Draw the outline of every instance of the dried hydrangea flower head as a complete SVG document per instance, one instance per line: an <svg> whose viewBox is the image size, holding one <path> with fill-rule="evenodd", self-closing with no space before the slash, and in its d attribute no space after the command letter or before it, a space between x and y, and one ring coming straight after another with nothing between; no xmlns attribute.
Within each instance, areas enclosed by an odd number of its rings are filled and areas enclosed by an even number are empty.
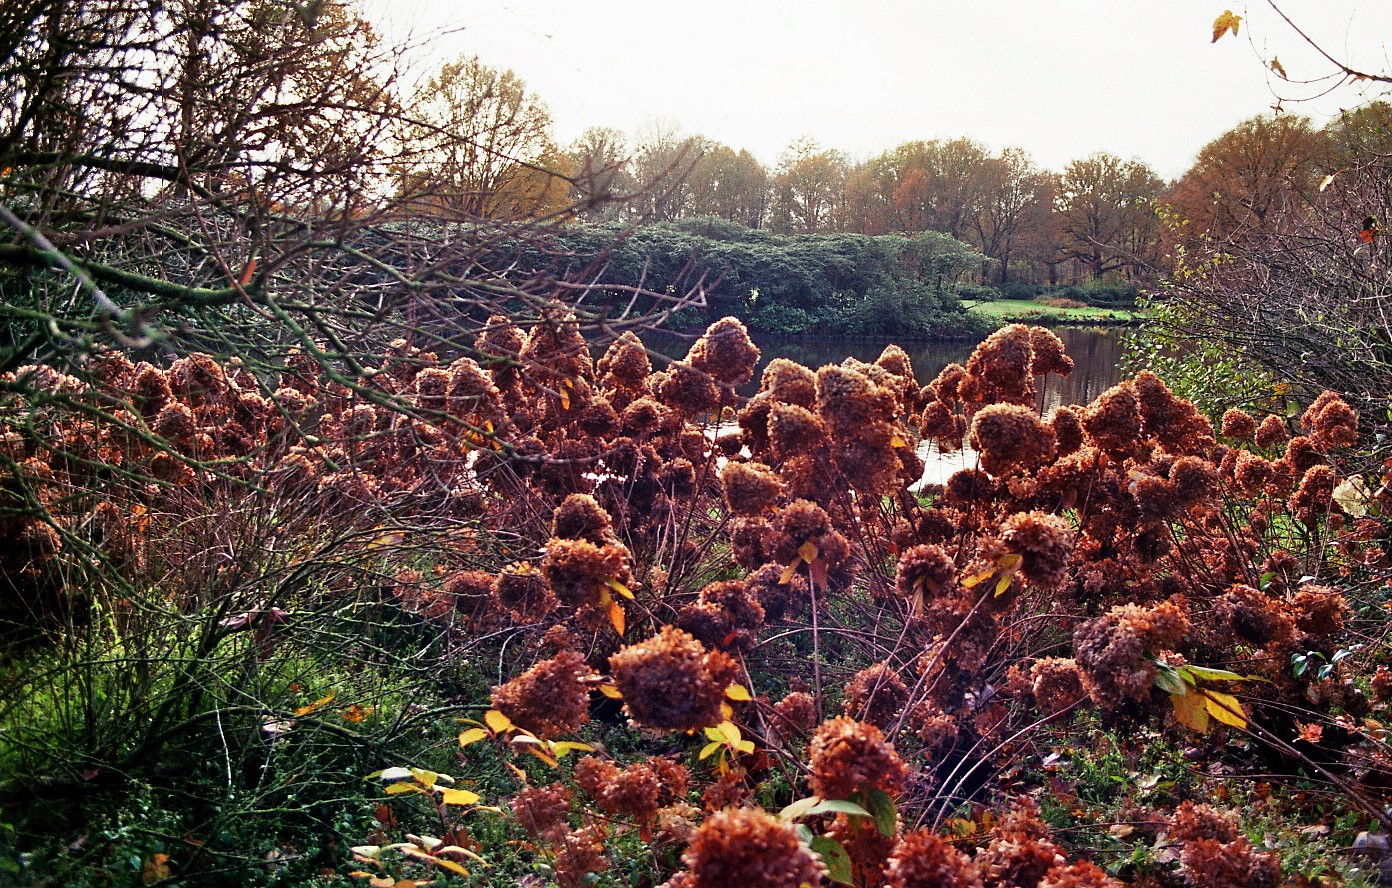
<svg viewBox="0 0 1392 888"><path fill-rule="evenodd" d="M774 511L784 491L784 484L775 472L761 462L729 462L721 472L720 478L726 504L732 513L738 516L757 517Z"/></svg>
<svg viewBox="0 0 1392 888"><path fill-rule="evenodd" d="M678 361L671 363L665 371L652 374L648 379L648 389L658 400L680 415L688 418L701 417L717 409L722 403L721 390L714 377L686 362Z"/></svg>
<svg viewBox="0 0 1392 888"><path fill-rule="evenodd" d="M656 730L677 731L697 730L721 722L721 707L727 687L738 679L738 666L727 654L718 650L707 651L691 634L665 625L652 637L622 649L609 658L611 674L624 699L626 709L637 723Z"/></svg>
<svg viewBox="0 0 1392 888"><path fill-rule="evenodd" d="M828 365L819 369L816 375L817 411L836 438L849 438L859 436L868 427L894 421L898 408L898 397L893 389L876 383L865 373L845 365Z"/></svg>
<svg viewBox="0 0 1392 888"><path fill-rule="evenodd" d="M753 344L743 323L734 317L725 317L710 325L702 336L696 340L689 351L686 360L691 366L728 386L740 386L751 380L760 356L760 350Z"/></svg>
<svg viewBox="0 0 1392 888"><path fill-rule="evenodd" d="M826 870L819 857L801 842L794 827L759 809L747 808L731 808L716 812L706 819L696 833L682 858L687 869L680 879L681 888L797 888L819 885Z"/></svg>
<svg viewBox="0 0 1392 888"><path fill-rule="evenodd" d="M1030 669L1030 690L1038 710L1042 715L1051 716L1069 710L1087 697L1076 662L1071 658L1046 657L1035 662Z"/></svg>
<svg viewBox="0 0 1392 888"><path fill-rule="evenodd" d="M584 539L598 546L614 541L612 518L590 494L570 494L553 513L552 534L555 538L575 540Z"/></svg>
<svg viewBox="0 0 1392 888"><path fill-rule="evenodd" d="M818 551L816 557L825 561L829 567L837 567L850 556L850 547L844 536L832 527L830 517L822 507L805 499L794 501L781 511L771 524L767 541L776 561L786 564L804 556L808 543Z"/></svg>
<svg viewBox="0 0 1392 888"><path fill-rule="evenodd" d="M1221 432L1223 436L1242 442L1252 442L1257 430L1257 423L1249 414L1238 408L1230 408L1224 414L1221 420Z"/></svg>
<svg viewBox="0 0 1392 888"><path fill-rule="evenodd" d="M594 674L586 665L582 655L574 651L561 651L553 657L539 662L515 678L492 690L492 706L508 717L512 722L544 739L551 739L575 733L588 719L589 688L586 680Z"/></svg>
<svg viewBox="0 0 1392 888"><path fill-rule="evenodd" d="M1326 465L1316 465L1309 468L1303 475L1295 492L1291 497L1288 505L1292 516L1299 522L1308 526L1312 526L1328 513L1333 503L1332 496L1337 480L1334 470Z"/></svg>
<svg viewBox="0 0 1392 888"><path fill-rule="evenodd" d="M1140 443L1142 432L1142 421L1139 406L1133 386L1127 381L1105 391L1085 410L1083 424L1093 447L1114 456L1126 456L1133 452Z"/></svg>
<svg viewBox="0 0 1392 888"><path fill-rule="evenodd" d="M646 348L638 337L632 332L626 332L609 346L604 355L597 363L596 368L601 384L608 393L620 396L619 400L623 406L643 391L646 380L652 371L651 362Z"/></svg>
<svg viewBox="0 0 1392 888"><path fill-rule="evenodd" d="M1010 809L993 828L991 842L978 853L975 862L986 886L1012 886L1037 885L1047 872L1065 864L1063 852L1051 839L1051 830L1040 818L1037 804L1027 797L1017 798Z"/></svg>
<svg viewBox="0 0 1392 888"><path fill-rule="evenodd" d="M1156 671L1154 656L1178 643L1188 633L1189 623L1185 610L1176 602L1166 601L1152 607L1128 604L1112 608L1108 613L1082 624L1074 633L1075 658L1089 696L1101 709L1114 710L1127 702L1144 700L1150 694Z"/></svg>
<svg viewBox="0 0 1392 888"><path fill-rule="evenodd" d="M830 431L819 416L807 408L791 404L774 403L770 405L766 417L765 427L769 446L775 459L785 461L804 455L819 453L830 446Z"/></svg>
<svg viewBox="0 0 1392 888"><path fill-rule="evenodd" d="M1073 359L1067 355L1064 344L1057 334L1045 327L1036 326L1029 329L1032 354L1030 370L1034 376L1043 376L1051 372L1066 378L1076 367Z"/></svg>
<svg viewBox="0 0 1392 888"><path fill-rule="evenodd" d="M712 582L703 587L695 604L684 606L678 613L676 624L708 647L716 647L726 650L745 650L753 646L764 621L764 609L754 594L749 591L742 580Z"/></svg>
<svg viewBox="0 0 1392 888"><path fill-rule="evenodd" d="M1021 556L1020 573L1038 588L1050 591L1063 581L1076 540L1076 534L1071 525L1062 517L1035 511L1011 515L1001 526L1001 540L1010 551Z"/></svg>
<svg viewBox="0 0 1392 888"><path fill-rule="evenodd" d="M1173 453L1207 453L1215 443L1210 422L1192 403L1176 396L1160 378L1150 371L1143 371L1136 376L1132 383L1145 434Z"/></svg>
<svg viewBox="0 0 1392 888"><path fill-rule="evenodd" d="M815 700L810 693L803 691L792 691L775 705L772 712L772 724L780 737L785 739L802 738L809 736L817 725L819 720Z"/></svg>
<svg viewBox="0 0 1392 888"><path fill-rule="evenodd" d="M843 715L824 722L816 731L809 747L810 785L816 795L830 799L847 799L854 795L876 789L892 794L899 792L908 773L907 768L877 727Z"/></svg>
<svg viewBox="0 0 1392 888"><path fill-rule="evenodd" d="M505 315L494 315L489 317L475 341L475 349L484 361L491 379L500 391L513 391L519 383L519 362L522 350L526 342L526 334Z"/></svg>
<svg viewBox="0 0 1392 888"><path fill-rule="evenodd" d="M1230 818L1207 805L1185 802L1176 809L1169 830L1169 837L1180 844L1180 870L1189 885L1210 888L1274 888L1281 883L1281 867L1277 853L1257 853L1247 838L1239 833Z"/></svg>
<svg viewBox="0 0 1392 888"><path fill-rule="evenodd" d="M843 714L885 730L897 718L909 697L908 687L897 673L885 663L871 664L856 674L846 686L843 701Z"/></svg>
<svg viewBox="0 0 1392 888"><path fill-rule="evenodd" d="M578 321L574 313L559 303L553 303L542 310L539 317L528 332L518 356L527 375L544 381L548 387L563 379L589 379L593 377L593 365L588 346L580 331Z"/></svg>
<svg viewBox="0 0 1392 888"><path fill-rule="evenodd" d="M886 885L890 888L983 888L982 880L971 859L945 839L927 830L918 830L904 834L890 856L886 869Z"/></svg>
<svg viewBox="0 0 1392 888"><path fill-rule="evenodd" d="M530 835L548 843L557 842L568 830L568 820L572 795L571 790L559 782L523 788L508 806L511 813L521 827Z"/></svg>
<svg viewBox="0 0 1392 888"><path fill-rule="evenodd" d="M1267 451L1288 440L1289 434L1285 421L1279 416L1273 414L1267 416L1259 425L1254 436L1254 440L1257 446Z"/></svg>
<svg viewBox="0 0 1392 888"><path fill-rule="evenodd" d="M957 387L962 399L972 405L995 404L1029 405L1033 403L1036 395L1032 369L1034 361L1032 336L1028 327L1017 323L998 329L974 349L965 366L965 376Z"/></svg>
<svg viewBox="0 0 1392 888"><path fill-rule="evenodd" d="M765 368L761 377L760 392L768 395L770 400L799 406L810 409L816 405L816 377L812 370L800 364L784 358L775 358Z"/></svg>
<svg viewBox="0 0 1392 888"><path fill-rule="evenodd" d="M1002 403L986 406L976 413L971 426L970 442L980 453L980 466L987 472L997 477L1018 471L1028 471L1046 463L1054 455L1056 442L1053 431L1032 408Z"/></svg>
<svg viewBox="0 0 1392 888"><path fill-rule="evenodd" d="M1356 413L1343 399L1333 392L1326 391L1319 396L1301 416L1301 426L1314 442L1317 448L1326 452L1333 449L1352 446L1358 442L1358 418Z"/></svg>
<svg viewBox="0 0 1392 888"><path fill-rule="evenodd" d="M930 601L950 592L956 592L956 566L951 558L941 546L936 544L924 544L907 549L900 555L896 573L896 593L907 600L921 594Z"/></svg>
<svg viewBox="0 0 1392 888"><path fill-rule="evenodd" d="M628 583L631 578L629 570L629 552L621 543L613 542L597 545L585 539L553 539L548 542L542 568L553 592L564 605L577 608L599 604L606 588L613 582Z"/></svg>

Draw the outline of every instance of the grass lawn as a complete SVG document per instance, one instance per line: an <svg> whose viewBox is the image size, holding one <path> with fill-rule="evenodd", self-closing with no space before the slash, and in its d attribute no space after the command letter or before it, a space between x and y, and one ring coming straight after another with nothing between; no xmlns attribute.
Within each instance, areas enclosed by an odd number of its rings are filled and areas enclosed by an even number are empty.
<svg viewBox="0 0 1392 888"><path fill-rule="evenodd" d="M1074 308L1057 308L1026 300L998 300L989 302L968 303L969 310L1000 321L1029 322L1131 323L1140 319L1143 314L1134 310L1110 309L1092 307Z"/></svg>

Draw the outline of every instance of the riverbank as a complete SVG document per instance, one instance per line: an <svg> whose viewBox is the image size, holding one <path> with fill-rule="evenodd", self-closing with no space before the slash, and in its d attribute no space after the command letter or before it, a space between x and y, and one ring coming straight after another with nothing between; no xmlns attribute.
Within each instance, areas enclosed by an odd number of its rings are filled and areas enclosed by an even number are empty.
<svg viewBox="0 0 1392 888"><path fill-rule="evenodd" d="M1100 326L1134 326L1144 320L1145 314L1141 311L1087 306L1074 308L1051 306L1027 300L995 300L968 304L968 311L997 322L1051 325L1060 324L1082 324Z"/></svg>

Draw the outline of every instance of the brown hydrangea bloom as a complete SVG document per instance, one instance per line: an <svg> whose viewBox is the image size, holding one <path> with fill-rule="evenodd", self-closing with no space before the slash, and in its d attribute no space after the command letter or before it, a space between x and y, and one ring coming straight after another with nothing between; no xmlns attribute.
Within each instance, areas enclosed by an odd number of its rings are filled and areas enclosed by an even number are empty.
<svg viewBox="0 0 1392 888"><path fill-rule="evenodd" d="M558 888L584 888L593 882L590 875L608 870L611 864L605 853L605 833L600 825L590 825L561 836L560 847L552 865Z"/></svg>
<svg viewBox="0 0 1392 888"><path fill-rule="evenodd" d="M730 386L740 386L751 379L760 356L760 350L753 344L743 323L734 317L725 317L709 326L705 332L692 346L686 358L693 367Z"/></svg>
<svg viewBox="0 0 1392 888"><path fill-rule="evenodd" d="M1038 805L1031 799L1020 798L992 829L993 837L989 844L977 854L975 862L987 888L1012 888L1016 886L1035 886L1051 870L1066 863L1061 849L1050 840L1051 833L1048 827L1039 817Z"/></svg>
<svg viewBox="0 0 1392 888"><path fill-rule="evenodd" d="M915 379L911 358L903 348L895 344L889 344L882 351L875 364L893 374L911 382Z"/></svg>
<svg viewBox="0 0 1392 888"><path fill-rule="evenodd" d="M194 449L198 426L196 418L188 406L178 401L170 401L159 413L152 425L152 430L177 450L187 453Z"/></svg>
<svg viewBox="0 0 1392 888"><path fill-rule="evenodd" d="M942 452L953 452L960 449L965 432L965 419L953 413L951 408L947 403L935 400L927 403L920 418L919 433L921 438L934 440Z"/></svg>
<svg viewBox="0 0 1392 888"><path fill-rule="evenodd" d="M552 534L556 538L573 540L584 539L598 546L613 541L613 526L611 517L590 494L570 494L553 513Z"/></svg>
<svg viewBox="0 0 1392 888"><path fill-rule="evenodd" d="M1248 451L1237 451L1236 463L1233 472L1234 483L1243 494L1253 496L1262 492L1273 479L1272 463Z"/></svg>
<svg viewBox="0 0 1392 888"><path fill-rule="evenodd" d="M1358 418L1356 413L1340 396L1327 390L1319 396L1302 415L1301 424L1318 449L1326 452L1335 448L1352 446L1358 442Z"/></svg>
<svg viewBox="0 0 1392 888"><path fill-rule="evenodd" d="M857 793L877 788L893 795L900 790L909 771L890 744L886 742L879 728L843 715L824 722L816 731L809 747L810 785L815 794L828 799L847 799Z"/></svg>
<svg viewBox="0 0 1392 888"><path fill-rule="evenodd" d="M956 565L941 546L934 544L913 546L900 554L896 574L896 591L899 596L910 600L921 590L926 600L931 600L956 587Z"/></svg>
<svg viewBox="0 0 1392 888"><path fill-rule="evenodd" d="M829 516L821 506L800 498L791 503L779 513L772 523L768 543L776 561L787 564L800 556L800 550L803 545L810 542L817 548L820 556L833 566L849 554L849 548L842 536L832 528Z"/></svg>
<svg viewBox="0 0 1392 888"><path fill-rule="evenodd" d="M1032 336L1028 327L1017 323L999 329L976 347L967 362L964 376L958 386L958 393L966 400L977 404L992 403L1015 405L1026 405L1032 403L1035 396L1032 367L1034 362Z"/></svg>
<svg viewBox="0 0 1392 888"><path fill-rule="evenodd" d="M1069 709L1088 697L1076 661L1071 658L1048 657L1035 661L1030 671L1031 684L1030 689L1039 712L1046 716L1051 716Z"/></svg>
<svg viewBox="0 0 1392 888"><path fill-rule="evenodd" d="M1221 421L1222 436L1244 442L1253 442L1257 429L1257 424L1255 419L1245 412L1238 408L1230 408L1224 414Z"/></svg>
<svg viewBox="0 0 1392 888"><path fill-rule="evenodd" d="M1074 633L1075 658L1088 694L1099 707L1110 710L1118 708L1127 701L1139 701L1149 696L1156 671L1155 664L1148 657L1179 642L1188 632L1188 620L1183 608L1173 602L1164 602L1153 607L1128 604L1112 608L1107 614L1082 624Z"/></svg>
<svg viewBox="0 0 1392 888"><path fill-rule="evenodd" d="M783 569L779 564L766 562L745 579L746 588L759 602L764 611L766 621L780 620L788 613L797 613L801 603L807 599L809 591L806 579L796 574L786 583L781 582Z"/></svg>
<svg viewBox="0 0 1392 888"><path fill-rule="evenodd" d="M749 591L743 581L718 581L707 585L701 590L697 603L683 607L678 614L677 625L708 647L716 647L728 650L745 650L752 646L764 621L764 610L756 596Z"/></svg>
<svg viewBox="0 0 1392 888"><path fill-rule="evenodd" d="M665 625L655 636L624 648L609 658L611 674L625 701L625 707L636 722L657 730L682 731L700 729L721 722L720 708L726 688L738 679L738 666L727 654L718 650L707 651L692 635Z"/></svg>
<svg viewBox="0 0 1392 888"><path fill-rule="evenodd" d="M526 562L516 562L504 568L494 579L493 591L501 605L522 622L533 622L541 619L554 610L558 603L545 577L539 569Z"/></svg>
<svg viewBox="0 0 1392 888"><path fill-rule="evenodd" d="M1059 864L1047 872L1038 884L1040 888L1122 888L1124 883L1112 877L1095 864L1088 861L1076 861L1069 864Z"/></svg>
<svg viewBox="0 0 1392 888"><path fill-rule="evenodd" d="M1289 438L1289 434L1284 420L1278 416L1273 414L1266 417L1259 425L1254 436L1254 440L1258 447L1265 449L1272 449Z"/></svg>
<svg viewBox="0 0 1392 888"><path fill-rule="evenodd" d="M903 835L891 854L886 869L886 885L890 888L982 888L982 880L970 858L941 837L926 830L918 830Z"/></svg>
<svg viewBox="0 0 1392 888"><path fill-rule="evenodd" d="M885 664L872 664L856 674L846 686L843 701L843 714L885 730L897 718L909 697L908 687L896 672Z"/></svg>
<svg viewBox="0 0 1392 888"><path fill-rule="evenodd" d="M477 619L485 615L492 607L495 601L493 590L495 576L487 571L473 570L454 571L446 577L443 587L444 592L457 613L469 619Z"/></svg>
<svg viewBox="0 0 1392 888"><path fill-rule="evenodd" d="M1392 700L1392 671L1389 667L1380 665L1376 669L1370 681L1372 691L1376 700L1384 704Z"/></svg>
<svg viewBox="0 0 1392 888"><path fill-rule="evenodd" d="M1339 634L1343 629L1351 611L1345 597L1336 589L1312 584L1304 586L1289 599L1290 609L1299 630L1320 639L1329 639Z"/></svg>
<svg viewBox="0 0 1392 888"><path fill-rule="evenodd" d="M559 303L553 303L543 309L540 317L527 333L518 356L527 374L552 380L590 378L593 374L593 364L586 341L580 331L578 321L574 313Z"/></svg>
<svg viewBox="0 0 1392 888"><path fill-rule="evenodd" d="M998 491L999 486L986 472L975 469L963 469L949 476L943 492L942 501L947 504L964 505L974 502L988 502L993 499Z"/></svg>
<svg viewBox="0 0 1392 888"><path fill-rule="evenodd" d="M718 811L707 818L697 831L682 859L687 868L682 885L686 888L798 888L804 885L819 885L826 871L819 858L800 841L794 827L759 809L742 808Z"/></svg>
<svg viewBox="0 0 1392 888"><path fill-rule="evenodd" d="M1070 524L1061 517L1040 512L1012 514L1002 525L1000 539L1011 552L1021 555L1020 574L1041 589L1052 589L1062 581L1074 547L1076 535Z"/></svg>
<svg viewBox="0 0 1392 888"><path fill-rule="evenodd" d="M1169 832L1170 838L1181 845L1180 870L1189 885L1201 888L1272 888L1280 884L1279 856L1274 853L1258 854L1246 837L1238 834L1235 826L1227 816L1206 805L1184 802L1175 812Z"/></svg>
<svg viewBox="0 0 1392 888"><path fill-rule="evenodd" d="M1112 455L1123 456L1132 452L1140 442L1142 427L1140 409L1133 386L1129 383L1124 382L1104 392L1084 412L1083 425L1093 445L1099 449Z"/></svg>
<svg viewBox="0 0 1392 888"><path fill-rule="evenodd" d="M756 517L776 508L783 491L784 485L777 475L764 464L757 462L728 462L722 472L720 478L727 506L735 515Z"/></svg>
<svg viewBox="0 0 1392 888"><path fill-rule="evenodd" d="M780 736L786 739L809 736L818 722L815 700L810 693L795 690L775 704L772 711L774 726Z"/></svg>
<svg viewBox="0 0 1392 888"><path fill-rule="evenodd" d="M885 836L872 824L868 823L862 818L854 818L845 814L837 814L824 833L829 838L841 845L850 859L856 884L881 886L885 884L888 856L897 844L897 824L893 835Z"/></svg>
<svg viewBox="0 0 1392 888"><path fill-rule="evenodd" d="M544 739L549 739L575 733L588 719L588 687L585 681L593 675L581 654L573 651L561 651L553 657L539 662L514 679L492 690L492 707L504 713L517 725Z"/></svg>
<svg viewBox="0 0 1392 888"><path fill-rule="evenodd" d="M610 816L630 818L639 823L648 824L655 820L658 809L673 795L665 790L662 778L671 771L665 767L660 774L651 761L636 763L621 768L592 756L586 756L577 763L574 774L577 784L595 800L601 810Z"/></svg>
<svg viewBox="0 0 1392 888"><path fill-rule="evenodd" d="M746 570L751 570L772 560L772 555L765 543L770 527L769 523L759 519L737 518L730 524L730 543L735 563ZM769 617L774 620L779 617Z"/></svg>
<svg viewBox="0 0 1392 888"><path fill-rule="evenodd" d="M1036 326L1029 329L1032 352L1031 373L1036 376L1042 376L1051 372L1061 376L1068 376L1076 366L1074 360L1067 356L1064 343L1051 329Z"/></svg>
<svg viewBox="0 0 1392 888"><path fill-rule="evenodd" d="M818 416L806 408L790 404L773 404L768 411L767 432L769 444L775 459L785 460L815 452L829 444L830 439L827 427Z"/></svg>
<svg viewBox="0 0 1392 888"><path fill-rule="evenodd" d="M1260 647L1270 643L1290 640L1295 628L1294 622L1283 604L1255 588L1244 584L1235 584L1213 602L1214 613L1222 627L1247 643Z"/></svg>
<svg viewBox="0 0 1392 888"><path fill-rule="evenodd" d="M728 774L721 775L704 789L701 796L702 805L706 811L717 811L727 808L738 808L750 801L753 795L742 774L737 770L732 769Z"/></svg>
<svg viewBox="0 0 1392 888"><path fill-rule="evenodd" d="M971 426L970 443L980 454L980 464L983 470L996 477L1018 470L1029 470L1046 462L1055 454L1056 442L1053 431L1033 409L1015 404L998 403L987 406L976 413Z"/></svg>
<svg viewBox="0 0 1392 888"><path fill-rule="evenodd" d="M743 436L737 432L722 432L716 436L714 443L720 454L728 458L732 458L738 456L744 448Z"/></svg>
<svg viewBox="0 0 1392 888"><path fill-rule="evenodd" d="M1296 520L1307 525L1312 525L1328 512L1332 503L1332 496L1337 480L1334 470L1326 465L1316 465L1309 468L1302 477L1298 487L1289 502L1289 509Z"/></svg>
<svg viewBox="0 0 1392 888"><path fill-rule="evenodd" d="M1143 371L1136 376L1132 382L1145 433L1172 452L1193 453L1206 451L1215 443L1210 422L1192 403L1176 396L1160 378L1150 371Z"/></svg>
<svg viewBox="0 0 1392 888"><path fill-rule="evenodd" d="M626 583L629 579L628 550L617 542L598 545L584 539L553 539L547 545L543 570L552 590L563 604L574 607L599 604L607 583L612 580Z"/></svg>
<svg viewBox="0 0 1392 888"><path fill-rule="evenodd" d="M173 362L168 370L167 377L173 395L191 406L198 407L218 398L229 389L224 370L209 354L193 353Z"/></svg>
<svg viewBox="0 0 1392 888"><path fill-rule="evenodd" d="M1050 427L1054 433L1057 444L1057 456L1067 456L1080 450L1085 442L1085 432L1082 421L1083 410L1075 405L1062 405L1055 410L1049 422Z"/></svg>
<svg viewBox="0 0 1392 888"><path fill-rule="evenodd" d="M633 332L625 332L609 346L604 355L596 364L596 370L605 389L613 392L627 394L630 398L643 390L644 384L651 371L651 362L645 346Z"/></svg>
<svg viewBox="0 0 1392 888"><path fill-rule="evenodd" d="M814 407L816 402L816 375L808 368L785 358L774 358L762 373L760 391L768 395L771 400L810 409Z"/></svg>
<svg viewBox="0 0 1392 888"><path fill-rule="evenodd" d="M714 378L709 374L695 368L688 363L678 361L670 364L667 370L649 376L648 386L657 399L683 416L694 417L706 414L716 409L721 404L721 391Z"/></svg>
<svg viewBox="0 0 1392 888"><path fill-rule="evenodd" d="M518 823L528 834L545 842L557 842L568 830L567 820L570 810L572 792L558 781L550 784L523 788L513 800L509 808Z"/></svg>
<svg viewBox="0 0 1392 888"><path fill-rule="evenodd" d="M897 411L898 397L893 389L878 384L865 373L846 365L829 365L818 369L816 376L817 404L818 412L834 435L840 437L854 437L862 433L865 428L875 424L893 420Z"/></svg>
<svg viewBox="0 0 1392 888"><path fill-rule="evenodd" d="M649 397L644 396L636 398L625 407L621 419L621 427L623 434L630 436L654 435L670 422L671 411L664 405Z"/></svg>

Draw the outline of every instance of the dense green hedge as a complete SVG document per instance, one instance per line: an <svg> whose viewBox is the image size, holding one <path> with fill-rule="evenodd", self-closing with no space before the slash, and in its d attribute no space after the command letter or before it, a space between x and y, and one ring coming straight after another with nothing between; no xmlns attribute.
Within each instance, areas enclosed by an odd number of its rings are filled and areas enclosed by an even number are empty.
<svg viewBox="0 0 1392 888"><path fill-rule="evenodd" d="M694 289L704 294L704 304L680 311L668 324L680 330L699 330L722 316L736 315L754 331L770 334L839 334L937 337L971 335L981 331L982 321L966 313L957 296L959 280L980 265L984 257L966 244L934 231L910 236L841 234L780 236L715 219L690 219L640 227L621 238L621 230L613 226L573 225L558 230L545 250L532 244L518 246L507 259L521 269L594 282L585 303L617 313L629 306L631 295L621 287L640 287L661 293L680 294Z"/></svg>

